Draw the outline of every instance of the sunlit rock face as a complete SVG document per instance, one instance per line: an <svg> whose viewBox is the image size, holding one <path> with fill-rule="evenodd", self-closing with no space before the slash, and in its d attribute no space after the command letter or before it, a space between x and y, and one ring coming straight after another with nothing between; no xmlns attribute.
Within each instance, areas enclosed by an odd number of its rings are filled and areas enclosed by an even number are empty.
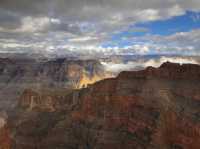
<svg viewBox="0 0 200 149"><path fill-rule="evenodd" d="M76 89L84 87L90 84L110 76L107 73L99 62L95 60L76 60L63 58L63 59L48 60L42 61L38 61L30 59L6 59L2 58L0 61L0 85L1 89L0 94L1 101L0 108L9 108L13 107L16 103L16 99L20 96L24 89L33 89L39 91L45 88L56 89L61 88L72 89Z"/></svg>
<svg viewBox="0 0 200 149"><path fill-rule="evenodd" d="M11 145L14 145L16 149L38 148L39 149L53 149L57 148L64 149L68 148L121 149L139 149L143 148L150 149L172 149L176 148L185 149L199 149L200 139L200 119L199 115L200 111L200 92L199 94L200 86L197 82L200 82L200 66L196 65L182 65L170 63L166 63L157 68L149 67L145 70L134 72L121 72L118 77L108 79L101 81L82 89L72 91L65 94L60 92L60 96L63 96L62 104L52 112L41 108L23 109L23 104L19 104L19 107L9 117L10 132L12 139ZM26 91L19 101L24 103L30 107L31 103L30 100L32 96L38 96L38 92ZM47 99L41 98L45 101ZM52 96L52 99L56 98Z"/></svg>
<svg viewBox="0 0 200 149"><path fill-rule="evenodd" d="M94 83L98 81L106 78L111 77L111 74L105 71L103 66L97 61L90 60L87 60L83 61L69 62L68 66L62 70L67 70L66 73L66 75L68 79L71 83L72 84L72 88L79 88L86 87L86 86Z"/></svg>
<svg viewBox="0 0 200 149"><path fill-rule="evenodd" d="M53 78L55 83L61 83L58 85L64 85L64 87L79 88L81 79L85 76L92 79L93 77L98 76L103 78L105 75L104 69L103 68L99 62L95 60L72 60L60 59L56 59L58 60L48 62L41 67L41 69L44 69L42 73Z"/></svg>

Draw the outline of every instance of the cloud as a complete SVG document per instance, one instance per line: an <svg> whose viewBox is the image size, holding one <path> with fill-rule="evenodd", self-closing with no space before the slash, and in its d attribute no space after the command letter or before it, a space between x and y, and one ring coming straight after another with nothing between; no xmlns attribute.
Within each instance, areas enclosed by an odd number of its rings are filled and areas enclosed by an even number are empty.
<svg viewBox="0 0 200 149"><path fill-rule="evenodd" d="M191 15L192 20L195 22L200 22L200 14L198 13L193 13L195 14Z"/></svg>
<svg viewBox="0 0 200 149"><path fill-rule="evenodd" d="M161 49L159 50L168 51L170 52L170 46L171 48L171 49L176 51L178 53L189 54L189 53L194 55L195 54L199 54L200 42L200 29L196 29L188 32L182 32L176 33L172 35L166 36L159 36L153 39L151 36L151 39L156 40L153 42L157 43L156 42L166 46L168 47Z"/></svg>
<svg viewBox="0 0 200 149"><path fill-rule="evenodd" d="M200 64L198 61L191 57L171 57L161 56L163 57L155 58L148 58L148 56L145 60L145 58L137 59L134 61L130 61L126 63L115 63L111 62L107 63L105 62L101 62L101 63L105 68L106 70L114 73L117 74L122 71L129 71L140 70L145 68L149 66L158 67L165 62L170 62L184 64Z"/></svg>
<svg viewBox="0 0 200 149"><path fill-rule="evenodd" d="M22 23L20 24L22 24L20 28L16 29L17 32L35 32L42 31L47 28L50 24L50 19L47 17L31 18L33 17L26 17L22 19Z"/></svg>
<svg viewBox="0 0 200 149"><path fill-rule="evenodd" d="M199 55L200 49L200 29L196 29L186 32L178 32L170 35L166 35L146 34L147 35L137 37L133 36L122 38L122 40L129 43L129 51L135 51L132 49L136 49L136 54L165 54L184 55Z"/></svg>
<svg viewBox="0 0 200 149"><path fill-rule="evenodd" d="M7 28L7 30L11 29L15 29L21 26L20 18L21 17L13 12L7 11L9 10L1 9L0 7L0 27L3 31L4 28L6 30Z"/></svg>
<svg viewBox="0 0 200 149"><path fill-rule="evenodd" d="M95 40L97 39L97 37L85 36L82 37L74 38L67 40L70 42L83 42Z"/></svg>
<svg viewBox="0 0 200 149"><path fill-rule="evenodd" d="M164 57L166 56L162 57L158 60L152 59L148 61L146 61L143 65L143 67L153 66L154 67L158 67L165 62L169 62L183 64L189 64L187 63L192 64L198 64L200 63L196 60L192 58L182 57Z"/></svg>
<svg viewBox="0 0 200 149"><path fill-rule="evenodd" d="M6 51L13 50L14 46L20 51L30 52L37 51L41 51L47 49L46 52L52 52L57 53L58 51L62 53L67 53L68 51L72 51L76 53L82 51L87 53L108 51L106 54L122 53L120 54L129 53L148 54L153 48L159 51L165 51L172 49L176 51L182 51L183 48L190 49L191 52L200 47L198 43L199 33L194 32L189 35L181 35L181 33L176 35L166 37L152 36L142 37L144 38L140 40L144 40L148 41L144 44L138 42L134 43L129 47L120 48L119 46L113 46L112 49L100 47L102 44L110 40L112 43L112 34L125 30L130 26L140 22L144 22L169 19L169 18L185 14L187 10L196 11L200 11L200 0L189 0L191 1L184 0L180 1L170 0L147 0L149 1L140 0L64 0L0 0L0 39L5 39L0 42L1 51ZM147 32L149 29L135 27L134 30L138 32ZM10 40L14 40L16 43L6 43ZM194 17L195 21L199 17ZM196 34L196 38L191 34ZM171 45L167 43L171 41ZM126 40L133 40L129 38ZM39 47L35 46L36 43Z"/></svg>
<svg viewBox="0 0 200 149"><path fill-rule="evenodd" d="M0 9L5 10L8 12L19 15L22 19L28 16L35 18L46 17L59 19L61 20L60 24L63 21L67 22L68 24L78 22L87 22L96 24L100 25L99 27L104 29L112 27L116 27L133 22L150 21L160 19L166 19L175 16L184 14L186 10L199 10L200 4L197 0L191 0L189 3L180 1L164 0L166 1L154 0L145 1L137 0L84 0L55 0L57 1L51 0L14 0L16 1L10 0L4 0L0 2Z"/></svg>
<svg viewBox="0 0 200 149"><path fill-rule="evenodd" d="M70 54L77 55L89 55L93 56L96 54L97 56L112 55L137 55L160 54L183 55L199 55L200 39L200 31L199 29L188 32L182 32L167 36L152 35L148 35L140 37L134 38L130 38L124 39L132 43L131 45L121 47L117 46L104 47L100 46L103 41L107 40L107 34L100 34L97 36L93 34L88 34L88 36L82 34L78 35L68 32L60 31L59 34L54 32L46 32L41 33L39 32L30 34L30 31L33 31L35 29L43 29L37 27L30 29L28 34L23 34L17 33L19 34L11 33L9 34L5 33L0 34L0 46L1 52L17 51L22 52L28 52L32 53L40 51L42 53L46 52L50 54L61 55L66 55Z"/></svg>

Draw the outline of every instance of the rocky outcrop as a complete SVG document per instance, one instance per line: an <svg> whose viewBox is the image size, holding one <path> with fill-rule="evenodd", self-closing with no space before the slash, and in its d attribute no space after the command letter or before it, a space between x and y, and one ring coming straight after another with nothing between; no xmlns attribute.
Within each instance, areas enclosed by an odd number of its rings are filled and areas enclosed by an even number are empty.
<svg viewBox="0 0 200 149"><path fill-rule="evenodd" d="M13 145L12 140L10 135L11 135L10 129L6 126L5 126L1 128L0 131L0 148L3 149L12 149L12 143Z"/></svg>
<svg viewBox="0 0 200 149"><path fill-rule="evenodd" d="M78 88L82 87L80 85L81 80L85 77L92 79L92 78L97 76L101 78L107 77L106 76L106 74L101 65L98 61L92 60L83 60L85 61L77 60L72 60L60 59L56 59L58 60L48 62L43 65L41 65L40 69L40 76L43 76L44 79L47 75L48 76L53 79L54 83L58 83L63 84L66 86L74 88Z"/></svg>
<svg viewBox="0 0 200 149"><path fill-rule="evenodd" d="M185 64L181 65L177 63L173 63L167 62L163 64L157 69L158 68L149 67L144 70L135 72L123 72L119 74L118 78L139 78L152 78L169 79L180 79L185 80L183 79L195 80L199 80L200 78L200 67L199 65L191 64Z"/></svg>
<svg viewBox="0 0 200 149"><path fill-rule="evenodd" d="M54 93L53 91L47 90L43 90L39 92L31 90L32 89L26 89L22 94L19 99L19 101L18 108L22 108L31 111L36 109L37 110L47 111L52 112L57 110L61 108L63 105L65 101L66 95L70 93L71 92L67 90L59 91L59 93ZM65 93L62 93L63 92Z"/></svg>
<svg viewBox="0 0 200 149"><path fill-rule="evenodd" d="M12 108L16 104L15 101L24 90L28 88L33 89L39 91L45 88L55 89L56 90L62 88L71 89L75 89L84 87L101 79L108 77L102 66L98 61L94 60L83 60L61 59L49 60L43 61L39 61L28 59L0 59L0 100L1 98L0 104L0 108L6 108L4 109Z"/></svg>
<svg viewBox="0 0 200 149"><path fill-rule="evenodd" d="M166 63L157 68L150 67L142 71L134 72L121 72L117 78L113 78L100 81L83 89L74 91L65 96L65 99L61 107L52 112L40 111L36 111L20 113L12 117L13 130L15 130L14 140L16 149L34 148L41 149L53 149L58 148L62 149L71 148L83 149L81 148L94 149L148 149L199 149L200 145L200 99L200 86L197 82L200 80L199 76L200 68L198 65L182 65L170 63ZM31 99L29 95L22 100ZM31 93L36 97L38 93Z"/></svg>
<svg viewBox="0 0 200 149"><path fill-rule="evenodd" d="M103 68L99 62L95 60L78 60L58 59L49 61L39 62L33 60L19 59L21 60L0 59L0 82L5 82L24 83L41 84L41 86L55 86L72 87L76 88L80 86L79 84L82 79L82 78L86 76L87 78L91 79L94 77L104 78L106 74Z"/></svg>
<svg viewBox="0 0 200 149"><path fill-rule="evenodd" d="M12 146L13 142L12 142L10 129L7 122L7 114L5 112L1 112L0 115L0 149L12 149Z"/></svg>
<svg viewBox="0 0 200 149"><path fill-rule="evenodd" d="M21 97L19 98L21 99L19 105L21 107L26 109L31 110L38 108L43 110L54 111L55 109L54 105L57 99L55 98L57 97L47 96L49 95L44 96L46 95L41 95L36 92L35 92L31 90L25 90Z"/></svg>

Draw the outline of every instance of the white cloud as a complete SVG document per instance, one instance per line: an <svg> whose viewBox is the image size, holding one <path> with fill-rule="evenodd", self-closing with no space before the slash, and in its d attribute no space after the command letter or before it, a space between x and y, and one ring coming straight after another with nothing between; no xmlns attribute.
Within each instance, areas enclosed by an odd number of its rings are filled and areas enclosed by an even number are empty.
<svg viewBox="0 0 200 149"><path fill-rule="evenodd" d="M173 6L167 10L167 13L170 17L182 15L186 12L183 10L185 9L181 8L178 4Z"/></svg>
<svg viewBox="0 0 200 149"><path fill-rule="evenodd" d="M94 52L105 54L149 54L153 49L155 53L182 53L187 54L188 51L193 54L199 54L200 42L200 31L196 30L189 32L179 33L166 37L162 36L148 35L144 37L138 37L133 39L127 38L123 39L133 41L131 46L122 48L118 47L117 44L108 48L102 48L101 45L107 41L113 42L111 38L112 34L123 30L136 23L167 19L176 16L183 15L187 10L200 11L200 0L147 0L149 1L141 0L67 0L47 1L49 2L31 0L23 1L24 8L22 8L22 1L18 0L7 0L4 2L0 2L0 10L5 13L0 13L0 31L9 34L14 33L11 38L18 38L19 41L15 43L8 43L5 41L0 41L1 47L8 51L16 47L20 51L29 51L46 49L47 52L52 52L56 53L57 51L65 53L68 51L77 53L77 51L84 53L96 53ZM27 39L20 37L17 35L29 33L30 37ZM135 32L137 30L142 32L147 30L144 28L135 28ZM198 20L200 16L193 16L194 21ZM9 40L8 34L3 38ZM6 26L9 21L14 22ZM141 39L141 41L145 40L145 43L139 43ZM12 24L16 24L13 28ZM19 21L21 17L21 22Z"/></svg>
<svg viewBox="0 0 200 149"><path fill-rule="evenodd" d="M50 24L50 19L47 17L42 17L34 18L29 16L22 19L22 24L20 28L16 29L17 32L33 32L42 31L47 28ZM54 21L55 23L55 20Z"/></svg>
<svg viewBox="0 0 200 149"><path fill-rule="evenodd" d="M134 61L130 61L127 63L115 63L111 62L107 63L105 62L101 62L101 63L105 68L106 70L117 74L118 73L122 71L129 71L140 70L145 68L149 66L158 67L165 62L170 62L174 63L187 64L187 63L192 64L198 64L200 63L196 60L192 58L186 57L168 57L164 56L159 58L143 59L138 59Z"/></svg>
<svg viewBox="0 0 200 149"><path fill-rule="evenodd" d="M57 24L61 24L61 20L60 20L56 18L50 18L50 22L53 23Z"/></svg>
<svg viewBox="0 0 200 149"><path fill-rule="evenodd" d="M13 50L21 52L23 51L26 52L42 51L57 54L61 55L64 54L66 55L69 52L75 54L83 54L87 55L91 54L92 57L94 54L101 55L131 55L135 54L138 55L152 54L152 50L154 54L169 54L192 55L199 55L200 39L200 30L197 29L190 32L184 32L178 33L168 36L148 35L141 37L130 39L125 39L133 43L132 45L121 47L116 46L106 47L102 47L101 43L107 39L106 35L102 35L88 34L88 36L78 35L70 34L72 33L62 32L34 33L34 36L18 36L15 38L7 38L9 39L4 38L0 39L0 45L1 51L6 51ZM143 42L139 42L142 40Z"/></svg>
<svg viewBox="0 0 200 149"><path fill-rule="evenodd" d="M84 42L93 40L97 40L99 38L95 37L88 36L84 36L82 37L72 38L67 41L70 42Z"/></svg>
<svg viewBox="0 0 200 149"><path fill-rule="evenodd" d="M149 66L158 67L165 62L168 62L166 61L174 63L187 64L187 63L194 64L198 64L200 63L192 58L175 57L162 57L158 60L152 59L144 63L143 66L145 67Z"/></svg>
<svg viewBox="0 0 200 149"><path fill-rule="evenodd" d="M129 49L134 49L135 51L135 53L142 54L147 54L149 51L149 47L145 45L134 45Z"/></svg>
<svg viewBox="0 0 200 149"><path fill-rule="evenodd" d="M146 9L144 10L139 10L135 12L132 13L134 13L136 18L138 18L135 20L146 21L153 21L161 18L161 16L159 14L159 10L153 9Z"/></svg>
<svg viewBox="0 0 200 149"><path fill-rule="evenodd" d="M147 54L151 53L156 54L169 54L188 55L200 55L200 29L196 29L186 32L180 32L170 35L167 36L155 35L146 34L145 36L135 37L125 38L124 40L129 42L133 44L131 47L137 51L132 50L137 54Z"/></svg>

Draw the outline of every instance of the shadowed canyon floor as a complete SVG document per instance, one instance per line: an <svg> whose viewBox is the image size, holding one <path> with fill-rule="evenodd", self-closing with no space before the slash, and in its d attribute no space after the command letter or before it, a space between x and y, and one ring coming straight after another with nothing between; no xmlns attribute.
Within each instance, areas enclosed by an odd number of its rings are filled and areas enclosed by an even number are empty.
<svg viewBox="0 0 200 149"><path fill-rule="evenodd" d="M18 104L11 110L0 115L0 122L1 126L0 135L0 148L3 149L123 149L200 149L200 83L200 65L186 64L182 65L167 62L163 64L158 68L149 67L142 71L122 72L116 78L106 79L98 82L85 88L75 90L55 91L50 90L40 91L36 91L27 88L18 99Z"/></svg>

